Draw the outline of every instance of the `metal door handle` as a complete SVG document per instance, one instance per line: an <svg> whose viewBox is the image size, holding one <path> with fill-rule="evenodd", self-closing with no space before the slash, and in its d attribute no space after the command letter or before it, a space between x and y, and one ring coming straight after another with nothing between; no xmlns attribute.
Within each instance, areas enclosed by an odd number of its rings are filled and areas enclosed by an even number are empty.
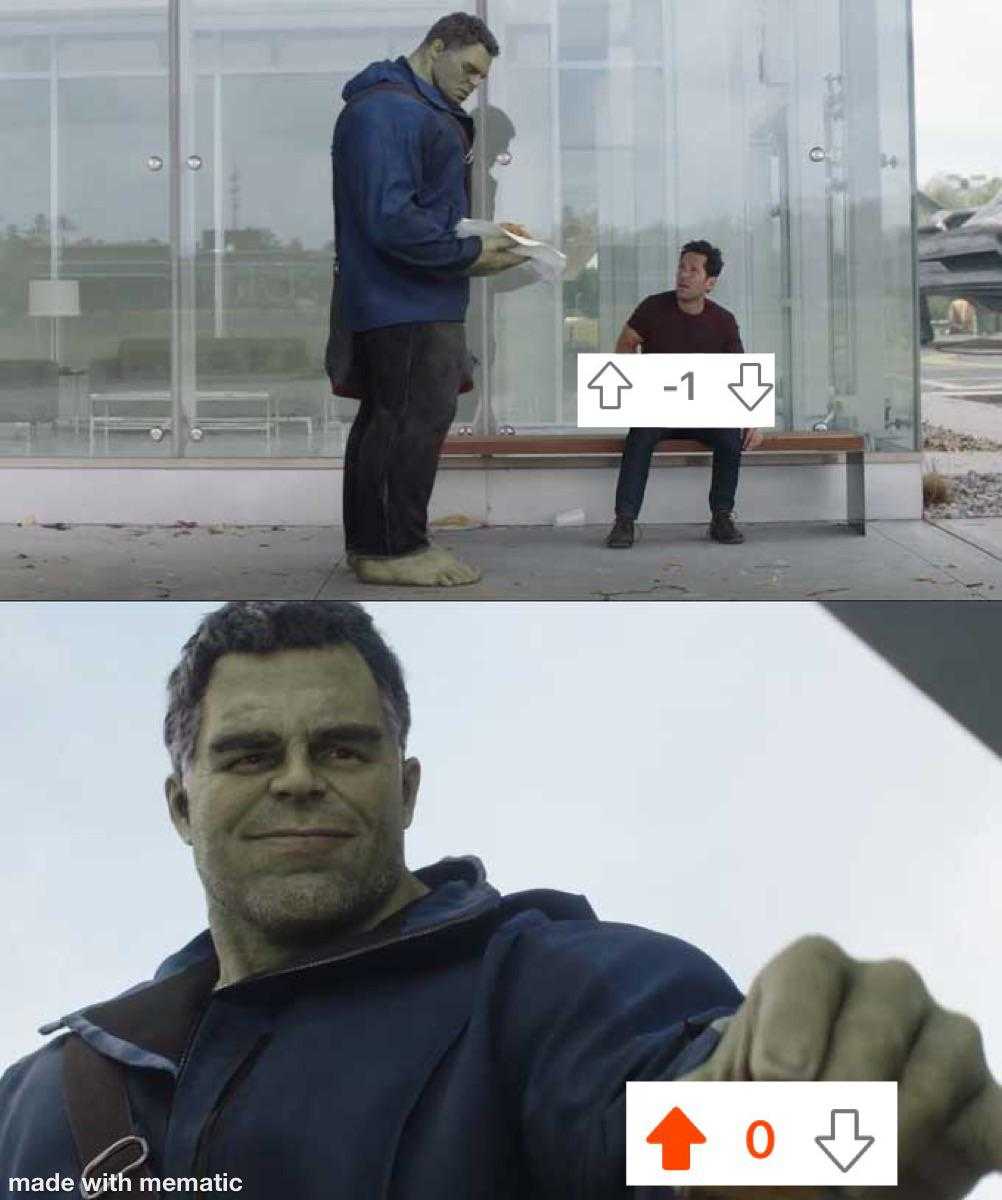
<svg viewBox="0 0 1002 1200"><path fill-rule="evenodd" d="M151 155L146 159L146 164L149 170L153 172L160 171L164 165L164 161L159 155Z"/></svg>

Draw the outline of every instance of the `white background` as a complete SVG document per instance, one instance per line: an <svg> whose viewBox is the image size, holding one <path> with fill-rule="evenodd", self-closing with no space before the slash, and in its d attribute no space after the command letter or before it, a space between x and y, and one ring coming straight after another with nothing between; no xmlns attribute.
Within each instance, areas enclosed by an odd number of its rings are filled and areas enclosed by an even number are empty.
<svg viewBox="0 0 1002 1200"><path fill-rule="evenodd" d="M999 70L999 52L1002 45L1002 7L997 0L913 0L919 186L937 172L971 173L981 171L989 175L1002 175L1002 140L998 137L998 122L994 117L1002 105L1002 75Z"/></svg>
<svg viewBox="0 0 1002 1200"><path fill-rule="evenodd" d="M916 964L939 1002L979 1019L996 1073L1002 1068L1002 901L997 884L1002 838L999 823L1000 768L998 760L819 607L795 604L425 604L369 605L407 669L415 717L411 746L426 768L408 860L415 867L452 853L479 853L502 891L544 885L587 894L601 916L671 932L703 947L745 988L770 956L803 932L824 931L860 958L903 955ZM160 741L165 677L200 615L215 604L6 604L0 638L5 868L0 884L4 996L0 1063L37 1047L36 1025L145 979L164 956L204 926L202 898L187 852L169 828L161 788L169 764ZM1002 1197L1002 1182L993 1179L976 1192L980 1200Z"/></svg>

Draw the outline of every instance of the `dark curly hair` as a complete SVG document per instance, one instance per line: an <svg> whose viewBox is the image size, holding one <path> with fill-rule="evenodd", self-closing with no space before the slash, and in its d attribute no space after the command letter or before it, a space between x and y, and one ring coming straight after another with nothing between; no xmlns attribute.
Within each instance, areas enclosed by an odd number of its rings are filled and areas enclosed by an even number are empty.
<svg viewBox="0 0 1002 1200"><path fill-rule="evenodd" d="M680 253L680 258L687 252L697 253L706 256L706 273L708 277L713 278L719 277L723 268L723 260L721 251L706 240L699 240L686 243Z"/></svg>
<svg viewBox="0 0 1002 1200"><path fill-rule="evenodd" d="M410 705L400 662L376 629L370 616L359 604L329 601L257 601L228 603L205 616L182 649L181 658L167 680L168 703L164 724L164 739L177 777L193 758L200 726L202 701L215 663L224 655L231 652L268 653L289 649L350 645L358 651L374 677L388 723L403 750L410 725Z"/></svg>
<svg viewBox="0 0 1002 1200"><path fill-rule="evenodd" d="M448 50L479 44L483 46L492 57L497 57L500 49L496 39L483 20L473 15L462 12L456 12L443 17L436 21L425 36L422 45L429 46L435 39L440 39Z"/></svg>

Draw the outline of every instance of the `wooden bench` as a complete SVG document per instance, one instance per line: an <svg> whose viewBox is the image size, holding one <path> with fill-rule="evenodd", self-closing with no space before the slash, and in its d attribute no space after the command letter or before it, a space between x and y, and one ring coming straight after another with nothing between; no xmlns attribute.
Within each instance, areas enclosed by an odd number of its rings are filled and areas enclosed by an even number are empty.
<svg viewBox="0 0 1002 1200"><path fill-rule="evenodd" d="M506 458L560 458L584 456L621 456L624 444L623 436L585 435L517 435L453 436L446 439L442 455L448 458L473 457L483 459ZM866 534L864 459L864 439L862 435L840 432L766 432L761 446L746 455L819 453L844 455L846 466L847 526L862 535ZM711 454L710 450L700 442L689 439L669 439L658 444L655 454Z"/></svg>

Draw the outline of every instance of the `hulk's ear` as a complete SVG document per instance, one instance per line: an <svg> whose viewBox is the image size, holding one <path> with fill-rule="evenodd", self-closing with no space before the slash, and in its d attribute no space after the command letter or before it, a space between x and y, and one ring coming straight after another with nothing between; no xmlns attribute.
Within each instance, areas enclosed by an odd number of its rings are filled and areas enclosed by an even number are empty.
<svg viewBox="0 0 1002 1200"><path fill-rule="evenodd" d="M421 776L421 765L416 757L405 758L402 764L402 801L403 829L409 828L413 819Z"/></svg>
<svg viewBox="0 0 1002 1200"><path fill-rule="evenodd" d="M170 774L165 781L165 792L170 820L178 835L185 844L191 845L191 839L188 797L182 783L175 774Z"/></svg>

